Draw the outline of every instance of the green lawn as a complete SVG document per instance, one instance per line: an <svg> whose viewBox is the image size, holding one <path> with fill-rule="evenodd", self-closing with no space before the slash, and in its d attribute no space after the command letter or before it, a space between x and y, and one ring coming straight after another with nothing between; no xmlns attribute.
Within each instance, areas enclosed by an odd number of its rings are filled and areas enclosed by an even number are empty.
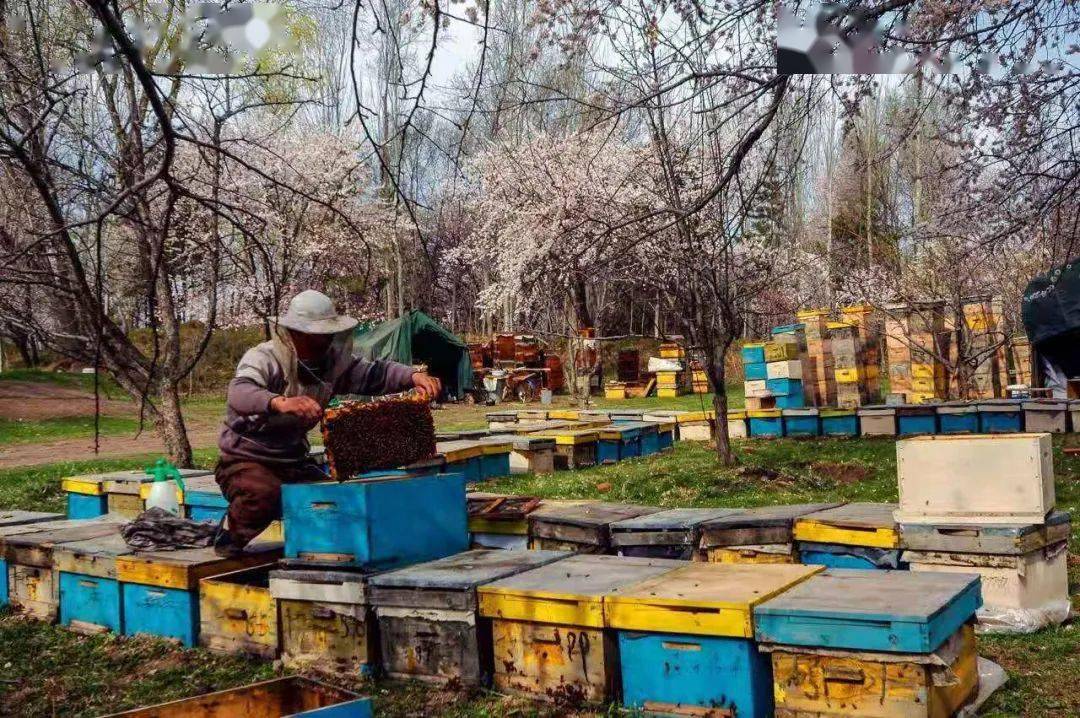
<svg viewBox="0 0 1080 718"><path fill-rule="evenodd" d="M0 446L4 445L86 437L93 437L94 421L92 417L77 416L79 417L59 417L50 419L33 421L12 420L0 418ZM102 436L126 434L133 434L139 429L139 422L134 418L111 416L100 416L100 432ZM144 431L154 431L153 425L145 425Z"/></svg>
<svg viewBox="0 0 1080 718"><path fill-rule="evenodd" d="M503 479L486 485L486 489L561 498L595 498L670 506L740 506L819 500L895 500L895 443L887 440L822 440L735 441L741 465L731 469L718 468L711 452L703 445L679 444L671 453L584 471ZM49 716L55 708L67 715L93 715L105 708L115 710L248 682L269 676L271 665L250 660L214 658L200 651L181 650L161 641L142 639L135 641L106 636L84 637L9 616L0 619L0 716L8 709L25 716ZM1080 693L1073 688L1080 680L1080 630L1067 626L1029 636L980 638L980 652L1005 666L1012 676L1008 685L995 696L987 714L997 716L1049 716L1080 715ZM487 693L440 692L425 685L358 681L352 685L376 698L380 717L430 715L473 717L559 715L554 709ZM141 465L150 456L131 460L74 463L0 472L0 508L62 509L58 478L68 474ZM1080 508L1080 457L1062 456L1057 440L1056 461L1058 507L1075 512ZM1080 561L1071 562L1072 583L1080 582ZM1074 555L1080 547L1080 523L1071 541ZM200 464L213 462L213 451L199 452Z"/></svg>
<svg viewBox="0 0 1080 718"><path fill-rule="evenodd" d="M13 369L0 373L0 381L15 381L41 383L50 383L66 388L77 388L93 393L94 376L90 374L50 371L39 369ZM101 374L99 385L100 394L104 398L125 398L126 394L109 375Z"/></svg>

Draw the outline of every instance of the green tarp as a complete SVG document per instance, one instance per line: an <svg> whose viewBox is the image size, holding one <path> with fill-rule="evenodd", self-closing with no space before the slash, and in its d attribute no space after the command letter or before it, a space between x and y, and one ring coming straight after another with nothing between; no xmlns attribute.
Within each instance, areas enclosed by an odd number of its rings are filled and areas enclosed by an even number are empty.
<svg viewBox="0 0 1080 718"><path fill-rule="evenodd" d="M365 358L391 360L406 364L426 364L430 373L442 381L450 396L460 398L472 387L473 375L470 357L467 344L420 310L414 310L399 318L357 332L353 341L356 351Z"/></svg>

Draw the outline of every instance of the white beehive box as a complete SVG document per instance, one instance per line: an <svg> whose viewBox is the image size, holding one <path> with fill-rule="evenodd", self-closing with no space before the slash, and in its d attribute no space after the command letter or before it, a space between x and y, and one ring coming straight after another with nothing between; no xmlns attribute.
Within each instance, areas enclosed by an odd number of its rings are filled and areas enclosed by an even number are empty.
<svg viewBox="0 0 1080 718"><path fill-rule="evenodd" d="M798 360L789 360L785 361L771 362L766 364L767 379L785 378L790 379L802 379L802 362Z"/></svg>
<svg viewBox="0 0 1080 718"><path fill-rule="evenodd" d="M744 395L747 397L767 397L773 394L767 389L766 380L751 380L744 382Z"/></svg>
<svg viewBox="0 0 1080 718"><path fill-rule="evenodd" d="M900 501L895 517L899 523L943 524L1008 524L1041 523L1055 505L1054 476L1050 434L1043 434L945 435L915 437L897 441L897 465Z"/></svg>

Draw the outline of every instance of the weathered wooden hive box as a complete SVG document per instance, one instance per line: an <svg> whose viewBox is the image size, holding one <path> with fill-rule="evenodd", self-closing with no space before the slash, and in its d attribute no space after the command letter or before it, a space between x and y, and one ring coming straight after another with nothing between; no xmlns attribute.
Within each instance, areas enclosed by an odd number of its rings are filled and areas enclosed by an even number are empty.
<svg viewBox="0 0 1080 718"><path fill-rule="evenodd" d="M277 658L280 642L279 618L277 604L269 586L269 574L276 564L267 564L215 575L201 579L199 587L199 644L213 652L225 654L248 655L265 659Z"/></svg>
<svg viewBox="0 0 1080 718"><path fill-rule="evenodd" d="M492 620L494 671L494 686L498 691L518 693L557 702L603 702L616 696L619 680L617 640L613 632L605 631L604 598L616 589L668 572L687 563L678 561L598 555L578 555L478 587L480 616Z"/></svg>
<svg viewBox="0 0 1080 718"><path fill-rule="evenodd" d="M969 402L958 401L941 404L936 407L938 418L938 426L940 434L975 434L979 432L979 418L977 405Z"/></svg>
<svg viewBox="0 0 1080 718"><path fill-rule="evenodd" d="M733 439L742 438L747 438L748 434L747 423L747 412L744 410L729 410L726 415L727 425L729 438Z"/></svg>
<svg viewBox="0 0 1080 718"><path fill-rule="evenodd" d="M145 500L149 490L149 484L153 483L153 477L144 470L134 470L102 474L102 487L107 497L107 512L133 519L145 510ZM190 479L212 476L212 471L197 469L177 469L185 482ZM179 504L183 504L182 491L177 487Z"/></svg>
<svg viewBox="0 0 1080 718"><path fill-rule="evenodd" d="M708 441L712 439L713 428L715 420L715 411L686 411L678 414L676 418L678 429L678 439L686 441Z"/></svg>
<svg viewBox="0 0 1080 718"><path fill-rule="evenodd" d="M654 422L657 424L657 441L658 451L665 451L672 448L676 439L677 429L677 423L673 420L662 420Z"/></svg>
<svg viewBox="0 0 1080 718"><path fill-rule="evenodd" d="M528 549L528 515L537 509L542 503L538 497L506 495L475 491L467 493L467 503L469 518L470 544L472 548Z"/></svg>
<svg viewBox="0 0 1080 718"><path fill-rule="evenodd" d="M77 632L90 634L105 631L123 633L123 616L120 584L117 578L117 557L134 552L124 541L117 525L113 533L101 537L57 545L54 549L54 561L59 583L59 622Z"/></svg>
<svg viewBox="0 0 1080 718"><path fill-rule="evenodd" d="M661 426L659 422L649 422L641 421L637 423L641 426L640 443L640 456L649 456L662 450L660 434L660 430Z"/></svg>
<svg viewBox="0 0 1080 718"><path fill-rule="evenodd" d="M106 718L228 718L234 716L244 716L248 718L372 718L373 712L370 699L346 690L317 682L307 678L292 676L262 682L114 714Z"/></svg>
<svg viewBox="0 0 1080 718"><path fill-rule="evenodd" d="M1015 433L1024 431L1024 415L1023 400L999 399L979 402L978 406L980 426L980 431L985 434L1006 433Z"/></svg>
<svg viewBox="0 0 1080 718"><path fill-rule="evenodd" d="M517 411L499 411L497 412L489 412L485 414L485 418L488 424L488 428L493 431L502 431L513 428L518 422Z"/></svg>
<svg viewBox="0 0 1080 718"><path fill-rule="evenodd" d="M123 519L113 515L106 515L92 519L36 524L30 526L41 526L42 530L9 534L4 538L3 555L8 571L9 601L12 606L39 620L52 623L57 620L59 613L59 580L54 564L54 551L57 546L66 543L102 537L115 533Z"/></svg>
<svg viewBox="0 0 1080 718"><path fill-rule="evenodd" d="M282 555L281 543L257 541L250 544L238 555L227 557L218 556L212 548L184 549L172 551L142 552L118 556L116 562L117 578L120 582L123 618L124 635L146 634L175 639L189 647L197 645L200 626L199 582L202 578L228 572L272 563Z"/></svg>
<svg viewBox="0 0 1080 718"><path fill-rule="evenodd" d="M467 483L479 482L482 478L483 450L483 442L475 440L456 440L452 441L439 441L436 445L437 450L443 457L446 463L446 472L451 473L457 473L462 475Z"/></svg>
<svg viewBox="0 0 1080 718"><path fill-rule="evenodd" d="M772 694L769 658L759 653L754 643L753 607L823 570L819 567L792 565L758 565L689 563L673 571L613 590L604 599L605 626L617 630L623 705L662 715L708 715L710 711L725 711L719 715L766 718L772 715Z"/></svg>
<svg viewBox="0 0 1080 718"><path fill-rule="evenodd" d="M513 441L493 441L489 439L479 440L482 445L482 451L480 459L480 480L487 480L511 475L511 455L513 448Z"/></svg>
<svg viewBox="0 0 1080 718"><path fill-rule="evenodd" d="M369 675L378 665L378 640L376 619L368 598L367 582L371 574L347 571L299 570L277 569L269 573L269 589L278 605L281 658L285 666L302 670L314 669L347 675Z"/></svg>
<svg viewBox="0 0 1080 718"><path fill-rule="evenodd" d="M646 410L642 409L614 409L608 411L608 417L611 422L618 423L637 423L642 422Z"/></svg>
<svg viewBox="0 0 1080 718"><path fill-rule="evenodd" d="M510 445L509 462L509 470L511 474L533 473L538 474L552 473L555 469L554 459L555 447L554 439L530 435L498 434L486 438L484 441L500 444L506 444Z"/></svg>
<svg viewBox="0 0 1080 718"><path fill-rule="evenodd" d="M794 525L794 536L797 542L801 562L834 568L873 569L896 569L905 567L901 562L901 531L893 516L898 505L889 503L864 503L856 502L798 517Z"/></svg>
<svg viewBox="0 0 1080 718"><path fill-rule="evenodd" d="M599 439L599 433L594 429L554 429L537 432L531 435L555 440L555 453L554 458L555 468L560 470L577 469L592 466L597 463L597 446Z"/></svg>
<svg viewBox="0 0 1080 718"><path fill-rule="evenodd" d="M880 405L868 405L857 409L861 436L893 436L897 435L896 414L895 407Z"/></svg>
<svg viewBox="0 0 1080 718"><path fill-rule="evenodd" d="M938 431L936 406L931 405L905 404L895 407L897 427L897 434L901 436L935 435Z"/></svg>
<svg viewBox="0 0 1080 718"><path fill-rule="evenodd" d="M777 718L798 718L809 715L835 715L881 718L950 716L975 697L978 687L975 642L971 621L980 602L977 576L915 574L911 572L829 569L754 608L755 633L763 651L771 653Z"/></svg>
<svg viewBox="0 0 1080 718"><path fill-rule="evenodd" d="M1068 429L1068 421L1067 402L1063 400L1058 401L1050 400L1033 400L1022 403L1024 415L1024 430L1031 433L1065 433Z"/></svg>
<svg viewBox="0 0 1080 718"><path fill-rule="evenodd" d="M105 474L90 474L64 477L61 482L61 486L66 495L66 516L71 519L84 519L93 518L108 513L108 498L104 488Z"/></svg>
<svg viewBox="0 0 1080 718"><path fill-rule="evenodd" d="M374 605L378 621L384 671L392 677L424 680L438 683L457 682L467 686L489 685L493 672L491 622L477 613L476 587L566 558L570 554L552 551L520 551L472 550L447 558L373 576L369 582L370 602Z"/></svg>
<svg viewBox="0 0 1080 718"><path fill-rule="evenodd" d="M547 413L549 419L577 421L579 418L580 411L576 409L549 409Z"/></svg>
<svg viewBox="0 0 1080 718"><path fill-rule="evenodd" d="M704 522L700 525L699 558L715 563L795 563L797 556L794 547L793 529L794 521L801 516L841 505L836 503L768 506L742 510L737 513Z"/></svg>
<svg viewBox="0 0 1080 718"><path fill-rule="evenodd" d="M1053 460L1050 434L1017 434L1013 435L935 436L904 440L897 443L897 464L900 505L896 517L899 523L950 524L1011 524L1042 523L1055 504Z"/></svg>
<svg viewBox="0 0 1080 718"><path fill-rule="evenodd" d="M461 474L448 473L419 476L400 475L340 482L325 482L284 485L282 492L283 516L286 527L285 555L295 563L306 561L323 567L330 565L367 569L390 568L453 554L467 549L469 540L464 478Z"/></svg>
<svg viewBox="0 0 1080 718"><path fill-rule="evenodd" d="M785 435L792 437L818 437L821 433L820 411L816 408L808 407L806 408L798 408L782 409Z"/></svg>
<svg viewBox="0 0 1080 718"><path fill-rule="evenodd" d="M983 604L978 613L978 629L990 632L1030 632L1048 625L1060 623L1068 617L1071 606L1068 587L1067 542L1072 530L1069 513L1054 510L1044 523L1020 525L952 525L905 524L901 529L910 549L904 553L904 560L911 562L911 570L978 574L982 580Z"/></svg>
<svg viewBox="0 0 1080 718"><path fill-rule="evenodd" d="M642 429L640 423L632 422L625 422L598 428L597 462L606 464L615 463L621 460L641 456L641 437Z"/></svg>
<svg viewBox="0 0 1080 718"><path fill-rule="evenodd" d="M528 516L530 548L600 554L609 553L611 548L610 525L618 521L657 512L658 508L627 504L600 502L569 502L564 504L554 503L542 505Z"/></svg>
<svg viewBox="0 0 1080 718"><path fill-rule="evenodd" d="M10 582L11 574L10 569L6 556L6 544L9 539L19 535L80 525L84 523L85 519L66 519L62 517L54 519L36 522L0 525L0 606L9 605L11 587Z"/></svg>
<svg viewBox="0 0 1080 718"><path fill-rule="evenodd" d="M691 560L697 552L697 547L700 540L700 527L704 522L738 513L738 509L710 508L681 508L664 510L615 522L610 525L611 548L619 555L639 557Z"/></svg>
<svg viewBox="0 0 1080 718"><path fill-rule="evenodd" d="M679 440L678 416L692 413L685 410L655 410L644 413L642 417L642 421L656 422L662 424L672 424L672 431L671 442ZM662 435L664 429L660 429L662 447L665 440Z"/></svg>

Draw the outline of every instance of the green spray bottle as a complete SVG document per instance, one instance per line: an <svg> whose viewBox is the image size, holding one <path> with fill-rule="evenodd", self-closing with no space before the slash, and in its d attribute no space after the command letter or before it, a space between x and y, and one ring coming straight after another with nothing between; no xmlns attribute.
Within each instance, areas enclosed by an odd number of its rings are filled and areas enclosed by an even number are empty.
<svg viewBox="0 0 1080 718"><path fill-rule="evenodd" d="M146 503L146 508L157 507L178 516L180 515L180 496L185 490L183 478L178 469L164 458L159 458L152 467L146 467L147 474L153 477L152 484ZM177 485L174 489L173 482Z"/></svg>

